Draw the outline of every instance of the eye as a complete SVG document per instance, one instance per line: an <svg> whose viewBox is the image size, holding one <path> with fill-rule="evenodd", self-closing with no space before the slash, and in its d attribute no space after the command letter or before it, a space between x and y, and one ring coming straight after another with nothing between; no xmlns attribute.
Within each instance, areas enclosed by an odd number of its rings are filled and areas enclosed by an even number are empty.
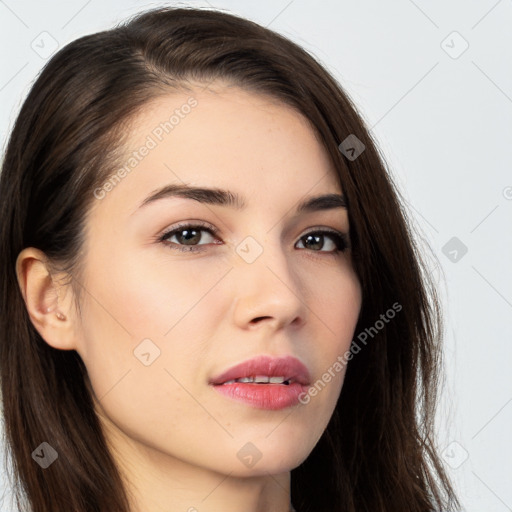
<svg viewBox="0 0 512 512"><path fill-rule="evenodd" d="M197 252L205 250L197 247L197 245L205 245L212 242L208 237L214 237L218 230L214 226L207 224L188 224L184 223L179 225L164 233L158 240L167 245L172 249L178 250L184 252ZM208 233L206 237L201 233ZM203 243L199 244L199 241L203 241Z"/></svg>
<svg viewBox="0 0 512 512"><path fill-rule="evenodd" d="M343 252L350 247L346 235L340 232L322 229L322 230L312 231L300 238L299 243L304 241L307 247L304 247L311 249L315 252L325 252L334 254ZM331 250L317 250L318 246L322 248L326 245L325 242L326 239L330 239L330 242ZM333 245L335 249L332 249Z"/></svg>
<svg viewBox="0 0 512 512"><path fill-rule="evenodd" d="M211 225L206 223L181 223L162 234L157 240L163 243L173 250L178 250L182 252L201 252L207 250L206 248L201 248L200 245L217 244L223 243L215 240L218 229ZM345 234L337 231L322 229L310 232L300 238L298 242L304 246L299 248L309 249L314 252L321 252L335 255L344 251L349 248L348 238ZM329 250L322 250L327 245Z"/></svg>

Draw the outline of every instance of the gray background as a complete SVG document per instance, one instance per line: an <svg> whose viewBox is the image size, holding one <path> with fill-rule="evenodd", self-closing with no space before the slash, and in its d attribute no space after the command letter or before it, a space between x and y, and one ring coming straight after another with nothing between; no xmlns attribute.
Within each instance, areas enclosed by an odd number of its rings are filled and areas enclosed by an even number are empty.
<svg viewBox="0 0 512 512"><path fill-rule="evenodd" d="M447 374L437 419L439 447L467 512L512 512L512 379L510 370L512 361L512 278L509 269L512 252L511 222L512 218L512 1L449 2L418 0L353 2L300 0L212 1L178 3L182 5L213 6L245 16L286 35L310 51L333 73L354 100L381 147L419 231L438 257L429 264L443 296L446 325L445 349ZM165 4L122 0L20 1L0 0L1 73L0 78L0 138L3 145L27 90L51 51L82 35L107 28L142 9ZM0 512L12 511L6 479L0 480L7 494Z"/></svg>

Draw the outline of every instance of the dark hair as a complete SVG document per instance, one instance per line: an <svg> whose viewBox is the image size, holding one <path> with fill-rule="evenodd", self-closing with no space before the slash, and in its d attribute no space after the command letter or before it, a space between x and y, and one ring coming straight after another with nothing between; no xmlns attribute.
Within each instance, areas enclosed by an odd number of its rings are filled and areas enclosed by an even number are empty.
<svg viewBox="0 0 512 512"><path fill-rule="evenodd" d="M377 512L452 510L459 504L436 449L433 424L442 365L442 320L438 298L396 188L370 134L353 103L334 78L308 53L287 39L248 20L218 11L188 8L163 8L146 12L113 29L82 37L64 47L47 63L24 102L9 139L0 177L0 263L1 275L0 344L0 371L6 442L11 457L18 507L26 497L33 512L128 512L128 496L94 410L85 366L76 351L56 350L47 344L32 325L16 278L15 262L22 248L35 247L43 251L54 268L68 273L77 292L86 214L95 199L93 193L117 167L127 124L150 100L171 91L186 91L192 82L205 84L217 79L289 105L308 119L333 163L348 205L354 267L362 286L363 302L355 333L366 331L396 302L403 308L350 360L339 400L326 430L308 458L292 472L292 500L298 512L316 511ZM43 472L30 455L45 440L60 454L58 460ZM366 146L357 159L345 157L337 146L352 134Z"/></svg>

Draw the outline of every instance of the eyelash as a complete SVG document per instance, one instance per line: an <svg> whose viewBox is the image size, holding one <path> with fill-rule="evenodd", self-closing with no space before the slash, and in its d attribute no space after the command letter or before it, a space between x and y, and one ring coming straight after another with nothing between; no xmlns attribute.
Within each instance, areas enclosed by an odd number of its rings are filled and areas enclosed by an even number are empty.
<svg viewBox="0 0 512 512"><path fill-rule="evenodd" d="M186 230L196 230L205 231L215 237L219 230L210 224L198 222L193 224L182 223L168 230L158 237L157 241L162 243L173 250L177 250L181 252L191 252L195 253L202 252L207 249L200 246L209 244L204 244L193 246L180 245L173 242L169 242L167 239ZM347 236L343 233L334 230L324 229L318 229L304 234L299 240L305 239L308 235L329 235L333 240L337 248L331 251L313 250L312 252L324 253L328 255L335 256L346 251L350 247Z"/></svg>

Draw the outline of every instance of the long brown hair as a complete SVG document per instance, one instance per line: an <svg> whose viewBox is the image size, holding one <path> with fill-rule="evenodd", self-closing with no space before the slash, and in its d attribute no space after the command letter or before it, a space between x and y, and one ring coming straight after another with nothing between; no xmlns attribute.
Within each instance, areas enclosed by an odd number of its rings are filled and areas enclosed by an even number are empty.
<svg viewBox="0 0 512 512"><path fill-rule="evenodd" d="M6 442L10 454L18 508L26 501L32 512L128 512L127 494L93 408L85 366L76 351L55 350L44 341L30 321L15 275L15 260L24 247L36 247L44 252L52 266L78 277L87 210L95 199L93 193L120 163L116 158L127 123L149 100L169 92L186 90L188 81L206 83L216 79L270 97L296 109L308 119L334 165L348 204L354 266L363 289L363 303L355 334L373 334L348 365L341 396L326 431L305 462L292 471L292 501L298 512L378 512L452 510L459 503L437 452L433 424L442 367L442 328L439 302L397 190L376 145L352 102L337 82L311 55L289 40L250 21L218 11L188 8L161 8L141 14L114 29L82 37L61 49L45 66L21 108L8 142L0 178L0 301L0 372ZM30 455L44 441L56 449L59 459L43 471ZM365 145L357 159L338 148L351 135ZM373 326L395 303L401 310L379 330Z"/></svg>

